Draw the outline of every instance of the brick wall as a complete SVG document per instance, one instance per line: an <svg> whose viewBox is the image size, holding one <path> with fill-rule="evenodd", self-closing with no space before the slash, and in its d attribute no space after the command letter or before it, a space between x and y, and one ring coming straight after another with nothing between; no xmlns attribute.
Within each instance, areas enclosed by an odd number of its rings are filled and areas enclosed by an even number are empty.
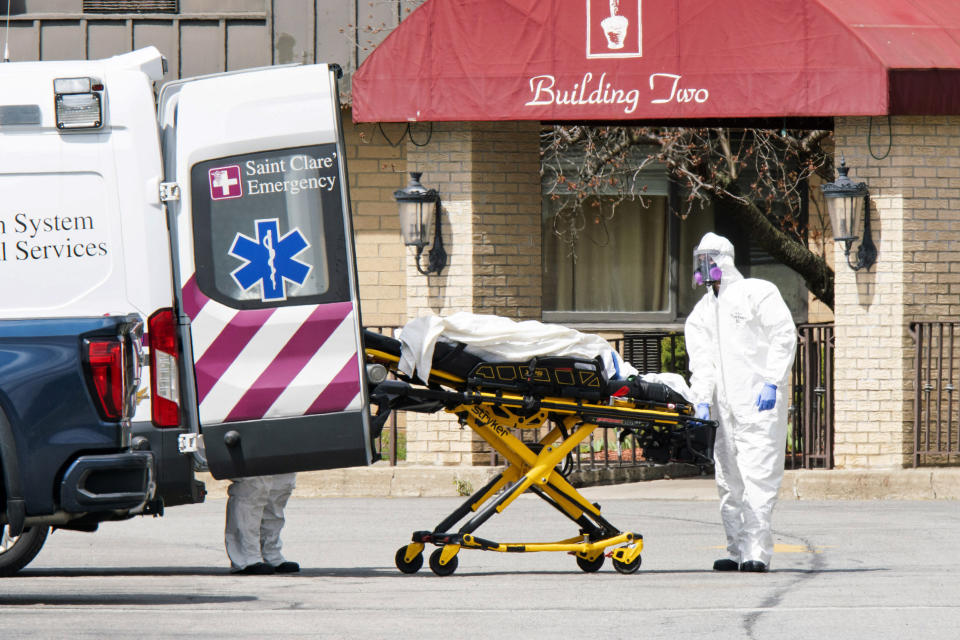
<svg viewBox="0 0 960 640"><path fill-rule="evenodd" d="M351 124L350 113L346 111L343 117L351 200L353 216L362 319L366 327L401 326L407 320L406 295L405 251L400 234L397 206L392 191L404 185L406 145L391 146L374 124ZM398 125L384 124L387 135L399 134L401 130Z"/></svg>
<svg viewBox="0 0 960 640"><path fill-rule="evenodd" d="M406 257L407 317L411 318L432 314L447 315L460 311L501 315L519 320L540 318L540 229L539 126L535 123L435 123L427 145L406 144L407 168L423 172L421 183L438 190L442 200L443 239L449 263L440 275L422 276L415 268L412 249ZM489 448L469 429L461 429L453 417L442 413L425 416L407 416L407 460L419 464L490 464ZM396 179L393 189L404 185L402 180ZM423 144L424 137L417 135L417 144Z"/></svg>
<svg viewBox="0 0 960 640"><path fill-rule="evenodd" d="M866 182L870 190L874 241L878 248L878 263L868 271L855 272L847 267L839 244L835 250L836 277L835 426L835 460L838 467L874 468L897 467L911 463L913 396L913 341L909 334L910 321L955 320L960 309L960 277L955 266L960 247L960 117L896 117L892 119L892 141L887 135L885 118L860 118L837 118L836 125L837 152L845 156L853 180Z"/></svg>
<svg viewBox="0 0 960 640"><path fill-rule="evenodd" d="M539 138L539 125L535 123L494 123L472 123L475 139L472 147L474 208L473 214L474 270L474 311L505 316L518 320L541 319L541 212Z"/></svg>

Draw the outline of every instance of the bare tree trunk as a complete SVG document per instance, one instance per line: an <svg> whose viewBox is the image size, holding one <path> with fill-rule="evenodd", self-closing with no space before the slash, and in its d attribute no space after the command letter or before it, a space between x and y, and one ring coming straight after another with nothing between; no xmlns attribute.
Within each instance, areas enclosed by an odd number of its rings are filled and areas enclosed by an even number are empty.
<svg viewBox="0 0 960 640"><path fill-rule="evenodd" d="M742 229L749 233L751 238L774 258L799 274L804 280L809 291L832 311L834 307L834 275L824 258L812 251L772 223L762 210L753 203L746 204L741 200L721 193L714 196L732 205L730 209L732 215Z"/></svg>

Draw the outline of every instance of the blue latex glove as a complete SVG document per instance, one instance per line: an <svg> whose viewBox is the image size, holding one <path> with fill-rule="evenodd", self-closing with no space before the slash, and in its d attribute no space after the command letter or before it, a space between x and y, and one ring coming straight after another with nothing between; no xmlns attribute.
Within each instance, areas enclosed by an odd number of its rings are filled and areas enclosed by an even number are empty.
<svg viewBox="0 0 960 640"><path fill-rule="evenodd" d="M776 385L766 383L759 393L756 404L758 411L764 411L773 409L776 403Z"/></svg>
<svg viewBox="0 0 960 640"><path fill-rule="evenodd" d="M704 420L710 420L710 405L707 403L698 403L695 408L696 410L695 415L697 419Z"/></svg>

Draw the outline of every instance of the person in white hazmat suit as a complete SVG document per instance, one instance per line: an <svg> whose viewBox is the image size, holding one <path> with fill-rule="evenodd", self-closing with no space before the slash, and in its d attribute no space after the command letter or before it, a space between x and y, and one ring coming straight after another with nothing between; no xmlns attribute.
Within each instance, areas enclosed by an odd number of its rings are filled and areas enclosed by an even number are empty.
<svg viewBox="0 0 960 640"><path fill-rule="evenodd" d="M791 313L774 284L760 279L744 279L734 265L734 249L729 239L707 232L694 252L694 283L708 288L685 322L685 338L691 376L691 390L698 418L709 419L712 406L719 423L714 449L715 473L719 493L721 517L726 534L728 557L714 562L713 570L763 572L769 567L774 545L771 530L771 517L783 476L787 419L786 387L794 359L797 336Z"/></svg>
<svg viewBox="0 0 960 640"><path fill-rule="evenodd" d="M295 486L295 472L275 475L246 477L233 479L227 489L228 497L226 509L225 546L231 565L231 573L262 575L276 573L293 573L299 571L298 563L286 560L281 553L280 533L285 523L284 508Z"/></svg>

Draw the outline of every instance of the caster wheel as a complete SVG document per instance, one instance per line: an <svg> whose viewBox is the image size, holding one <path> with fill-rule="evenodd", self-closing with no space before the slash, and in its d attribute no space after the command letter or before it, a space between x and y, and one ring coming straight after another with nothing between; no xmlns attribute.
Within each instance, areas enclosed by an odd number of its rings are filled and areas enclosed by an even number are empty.
<svg viewBox="0 0 960 640"><path fill-rule="evenodd" d="M586 559L576 555L576 562L582 571L589 573L598 571L603 565L605 558L604 554L600 553L595 559L591 560Z"/></svg>
<svg viewBox="0 0 960 640"><path fill-rule="evenodd" d="M641 556L638 555L632 562L625 562L614 559L613 561L613 565L616 571L622 574L631 574L636 572L639 568L641 564Z"/></svg>
<svg viewBox="0 0 960 640"><path fill-rule="evenodd" d="M409 574L413 574L419 571L423 564L423 557L422 553L417 554L409 563L405 561L407 546L405 545L398 550L395 556L395 562L396 566L402 573Z"/></svg>
<svg viewBox="0 0 960 640"><path fill-rule="evenodd" d="M446 565L440 565L440 559L443 549L438 547L430 556L429 561L429 566L434 573L439 576L448 576L454 573L458 566L458 557L454 556Z"/></svg>

